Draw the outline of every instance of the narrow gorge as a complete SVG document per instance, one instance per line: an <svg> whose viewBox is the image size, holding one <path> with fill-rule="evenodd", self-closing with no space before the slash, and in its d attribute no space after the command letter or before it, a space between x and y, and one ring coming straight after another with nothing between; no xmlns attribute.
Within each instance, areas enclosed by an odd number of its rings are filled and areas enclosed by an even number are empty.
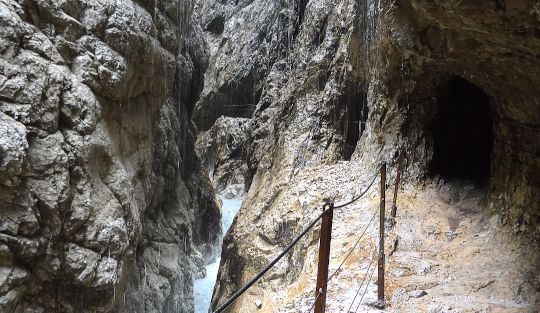
<svg viewBox="0 0 540 313"><path fill-rule="evenodd" d="M214 312L280 254L322 210L324 203L345 203L367 191L360 200L334 211L325 312L540 312L540 17L539 0L419 0L0 0L0 313ZM321 223L317 223L287 254L223 312L311 312L320 292L316 290ZM377 256L379 237L379 167L387 164L386 208L389 212L401 153L407 153L394 221L387 220L384 250L386 256L385 301L378 301Z"/></svg>

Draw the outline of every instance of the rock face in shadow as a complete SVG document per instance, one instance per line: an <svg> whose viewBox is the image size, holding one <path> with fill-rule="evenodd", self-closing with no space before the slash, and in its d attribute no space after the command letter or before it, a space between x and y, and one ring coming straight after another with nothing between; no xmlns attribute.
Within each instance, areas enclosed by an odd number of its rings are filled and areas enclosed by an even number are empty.
<svg viewBox="0 0 540 313"><path fill-rule="evenodd" d="M504 223L514 228L515 232L539 239L540 212L537 204L539 184L530 177L539 167L538 142L533 140L539 130L540 112L540 95L534 87L540 79L540 72L534 64L539 63L535 53L540 44L536 31L540 26L540 19L537 6L524 2L504 3L488 1L468 4L447 3L443 4L434 4L428 1L402 1L398 7L392 7L381 3L379 9L380 15L377 34L372 51L374 58L372 69L375 78L370 96L376 99L371 110L382 126L374 131L385 138L383 142L387 146L397 141L384 133L395 133L401 143L412 153L415 175L421 175L431 169L432 174L440 174L437 170L433 171L433 162L437 157L437 137L435 124L444 112L446 106L460 106L459 101L470 101L471 106L487 105L487 112L470 122L475 125L466 136L458 130L462 125L450 125L448 133L463 137L463 141L469 141L480 133L486 122L491 136L488 146L478 139L478 146L485 146L489 158L486 176L488 191L487 205L491 212L502 215ZM474 160L480 152L470 148L469 159ZM466 95L481 94L479 98L458 96L460 92Z"/></svg>
<svg viewBox="0 0 540 313"><path fill-rule="evenodd" d="M232 117L249 117L253 112L260 98L265 80L274 63L284 57L290 51L295 28L298 24L294 11L296 6L295 1L289 1L287 5L282 1L251 0L243 1L210 1L199 1L198 9L201 26L206 31L211 53L211 64L205 77L204 89L196 106L193 119L200 131L207 131L221 115Z"/></svg>
<svg viewBox="0 0 540 313"><path fill-rule="evenodd" d="M192 308L192 279L220 231L219 213L210 182L194 151L194 129L190 119L195 100L202 88L202 77L208 58L201 31L191 20L192 5L191 1L23 1L1 0L0 8L0 312L189 312Z"/></svg>
<svg viewBox="0 0 540 313"><path fill-rule="evenodd" d="M280 251L315 213L305 206L317 203L300 200L310 187L301 181L326 165L351 159L351 172L362 165L363 173L332 178L339 181L350 176L366 178L382 160L394 165L401 148L409 152L408 182L440 177L444 180L465 179L470 177L446 177L446 172L433 165L438 140L434 125L450 101L471 101L463 90L477 90L488 109L477 125L488 125L489 142L483 146L487 152L488 173L483 177L487 192L484 213L499 215L507 227L526 240L538 240L540 233L539 185L534 176L540 166L537 136L540 122L540 95L536 88L540 81L540 65L535 51L539 51L540 12L537 5L524 1L481 1L473 3L408 0L388 2L370 1L276 1L258 0L234 3L229 1L203 1L198 12L211 46L211 56L203 93L195 109L195 121L200 129L208 130L220 115L249 117L249 141L246 158L249 169L248 191L239 215L224 241L221 265L213 301L214 307L221 303ZM252 311L255 299L292 283L291 273L297 273L304 264L304 254L299 246L288 261L249 295L238 300L232 312ZM455 80L467 87L455 91L466 95L451 96ZM320 201L327 194L309 196ZM468 137L476 137L476 129L472 128ZM470 156L484 152L471 150ZM273 17L272 23L265 24L269 16Z"/></svg>
<svg viewBox="0 0 540 313"><path fill-rule="evenodd" d="M365 128L361 126L367 117L367 109L351 112L359 106L366 105L367 86L361 54L364 50L358 25L352 23L360 17L355 13L347 16L344 12L356 12L355 2L337 4L331 1L311 1L304 7L291 1L289 7L286 2L279 4L269 1L255 1L230 16L225 15L225 28L221 36L225 38L237 38L250 35L244 34L249 27L260 29L265 27L258 24L263 15L278 10L283 19L288 20L290 38L282 46L275 44L273 53L262 54L263 65L257 65L257 71L264 69L266 76L254 84L262 86L261 96L250 119L248 129L249 143L245 160L249 169L248 184L249 190L244 199L243 208L224 240L221 265L213 301L214 307L222 302L250 278L288 243L309 218L311 207L307 208L290 194L296 191L297 176L307 172L313 167L332 163L350 158L361 133ZM270 279L257 286L249 296L241 298L232 310L237 312L254 310L252 298L289 281L284 278L285 271L297 272L305 257L305 244L298 247ZM238 76L226 74L257 58L256 56L226 63L224 71L213 73L212 68L226 61L225 55L236 53L220 47L213 51L205 81L234 81ZM282 38L284 30L268 26L267 38ZM199 100L197 107L203 112L206 99L212 97L213 91L209 84L204 87L209 94ZM254 41L236 43L230 47L261 47ZM237 19L244 23L240 30L230 27ZM201 10L204 19L205 14L211 16L214 12ZM350 27L344 29L343 24L350 23ZM211 38L215 35L206 33Z"/></svg>

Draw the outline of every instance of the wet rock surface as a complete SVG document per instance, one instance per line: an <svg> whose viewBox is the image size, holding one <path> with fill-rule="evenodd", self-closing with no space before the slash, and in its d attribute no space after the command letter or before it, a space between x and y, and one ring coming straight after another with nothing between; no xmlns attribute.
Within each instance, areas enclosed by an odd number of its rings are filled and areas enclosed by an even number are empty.
<svg viewBox="0 0 540 313"><path fill-rule="evenodd" d="M505 224L513 227L515 232L538 239L539 206L533 203L538 201L538 184L530 179L530 174L538 169L538 142L532 138L538 135L540 115L539 95L534 86L540 79L539 67L529 65L539 62L533 55L538 48L540 41L534 30L538 29L540 22L537 5L523 1L497 2L484 1L472 4L445 3L435 4L428 1L403 1L400 6L393 8L381 3L381 23L376 48L389 51L379 56L375 66L378 79L374 85L373 95L382 95L373 111L380 119L386 116L388 126L401 128L401 136L419 164L419 169L427 168L436 156L432 155L437 138L434 131L437 115L441 115L445 100L461 91L454 89L449 94L444 91L458 79L472 84L463 91L470 95L476 89L486 98L488 109L483 118L470 122L479 126L487 121L492 136L489 147L488 172L488 206L492 212L501 215ZM449 131L463 138L478 136L478 132L474 128L464 136L457 131ZM469 159L482 152L471 149ZM460 99L449 105L454 106L467 99ZM479 99L473 99L472 104L480 105ZM389 117L399 113L400 117ZM377 131L383 133L384 126Z"/></svg>
<svg viewBox="0 0 540 313"><path fill-rule="evenodd" d="M388 180L392 182L400 149L409 153L404 193L399 203L400 219L389 236L387 251L389 260L386 310L401 312L537 312L540 305L538 292L540 223L539 173L540 85L540 7L534 1L459 1L399 0L395 1L305 0L84 1L0 0L0 310L10 312L191 312L193 278L202 276L204 263L213 255L220 230L219 211L212 184L224 198L244 198L242 208L224 242L213 307L217 306L268 263L319 212L323 200L346 201L363 191L383 160L389 164ZM336 267L363 227L368 227L366 238L330 286L329 307L336 312L346 308L360 279L366 279L364 310L380 312L370 271L377 233L370 223L377 204L374 188L363 201L336 213L331 270ZM312 230L286 258L233 306L231 312L308 312L313 299L318 231Z"/></svg>
<svg viewBox="0 0 540 313"><path fill-rule="evenodd" d="M486 227L488 233L505 229L500 238L468 243L472 246L495 246L501 242L519 246L522 241L537 247L539 231L538 185L530 175L538 170L538 147L535 139L540 119L539 93L534 90L540 79L536 54L539 42L536 30L540 25L537 5L531 2L483 1L472 3L411 0L389 2L369 1L326 1L322 0L273 2L261 0L244 2L204 1L199 7L199 16L212 49L203 94L195 109L195 121L200 130L209 130L221 115L249 118L247 162L249 188L237 219L224 241L221 264L213 301L214 308L238 289L272 259L317 212L324 198L344 199L357 193L383 160L391 164L389 178L393 179L399 150L403 148L410 155L405 180L421 190L426 189L426 197L452 206L467 198L482 197L475 214L486 220L495 215L502 221ZM262 312L307 311L312 302L297 299L312 299L311 278L315 278L314 253L318 236L314 233L271 273L232 307L231 312L255 311L263 297ZM478 299L483 311L533 311L538 308L538 295L532 282L527 282L526 300L512 295L513 283L496 285L502 302L491 303L486 293ZM449 298L428 303L440 295L424 285L401 292L406 295L415 290L428 292L401 309L396 297L389 305L399 312L421 310L437 312L456 309L448 306ZM512 253L501 251L506 261L484 269L487 283L508 268L516 269L506 279L523 282L517 273L531 266L534 278L539 274L536 252L512 265ZM450 124L448 134L441 134L436 124L442 120L451 120L445 108L474 106L483 105L486 111L472 112L480 119L466 122L473 125L465 131L451 131L460 123ZM465 238L486 235L473 226L466 230L458 228L454 219L450 219L451 228L435 230L448 245L435 248L442 253ZM441 144L458 160L475 159L477 154L488 157L478 159L484 170L476 172L475 167L457 168L457 178L447 174L459 163L440 156ZM463 156L456 153L471 147L453 147L452 135L469 142L483 141ZM347 221L345 228L368 224L365 216L358 221ZM414 247L403 251L419 253L418 260L431 257ZM449 284L456 296L468 294L467 290ZM263 21L277 12L281 18L267 25ZM442 188L417 185L418 181L436 184L440 179ZM431 264L414 273L422 275L434 270ZM461 274L470 269L465 266L451 268ZM483 249L479 258L497 255ZM465 312L475 310L472 305L458 308ZM447 260L457 262L462 259L454 255ZM277 298L284 297L283 307L279 307ZM363 260L359 268L366 269L368 264ZM418 202L425 209L429 202ZM463 284L472 288L470 280Z"/></svg>
<svg viewBox="0 0 540 313"><path fill-rule="evenodd" d="M208 131L199 133L197 139L197 151L202 163L207 169L217 193L228 199L238 199L243 197L248 183L249 175L247 163L247 152L249 140L248 132L249 128L249 119L243 118L234 118L221 116L216 122Z"/></svg>
<svg viewBox="0 0 540 313"><path fill-rule="evenodd" d="M207 59L207 48L200 35L201 31L191 19L192 3L188 1L21 1L1 0L0 8L0 312L189 312L193 307L192 280L203 255L209 254L220 228L219 213L211 184L194 151L194 130L190 118L195 99L202 88L202 77Z"/></svg>

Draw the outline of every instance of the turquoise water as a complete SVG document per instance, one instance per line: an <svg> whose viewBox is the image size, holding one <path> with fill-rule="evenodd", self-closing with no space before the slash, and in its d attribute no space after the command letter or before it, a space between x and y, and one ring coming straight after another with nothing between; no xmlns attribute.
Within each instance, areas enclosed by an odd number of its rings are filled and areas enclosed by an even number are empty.
<svg viewBox="0 0 540 313"><path fill-rule="evenodd" d="M223 233L225 234L228 230L232 224L234 218L238 212L241 206L242 202L242 200L234 200L222 199L223 203L222 214L222 221Z"/></svg>
<svg viewBox="0 0 540 313"><path fill-rule="evenodd" d="M219 267L220 259L219 257L214 262L206 266L206 277L194 281L195 313L208 313ZM242 200L234 200L222 199L223 203L222 210L222 222L223 234L227 232L231 225L242 204ZM222 244L223 235L222 235L219 244Z"/></svg>

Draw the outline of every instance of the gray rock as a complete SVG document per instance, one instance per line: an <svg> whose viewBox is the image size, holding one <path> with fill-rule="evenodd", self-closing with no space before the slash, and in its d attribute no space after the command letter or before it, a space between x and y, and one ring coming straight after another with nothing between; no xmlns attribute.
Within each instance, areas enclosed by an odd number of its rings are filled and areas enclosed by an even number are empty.
<svg viewBox="0 0 540 313"><path fill-rule="evenodd" d="M5 312L189 312L193 306L192 279L200 269L200 259L214 253L212 246L221 232L219 210L211 184L195 153L195 130L189 118L200 92L208 54L200 29L192 19L193 2L189 1L110 1L106 0L26 1L0 0L0 311Z"/></svg>
<svg viewBox="0 0 540 313"><path fill-rule="evenodd" d="M26 150L28 147L28 143L26 139L26 129L23 124L16 121L4 113L0 113L0 183L9 186L17 186L20 182L19 174L22 172L23 164L26 154Z"/></svg>
<svg viewBox="0 0 540 313"><path fill-rule="evenodd" d="M421 260L418 264L416 269L416 273L419 275L425 275L431 272L432 268L432 264L429 262L425 260Z"/></svg>
<svg viewBox="0 0 540 313"><path fill-rule="evenodd" d="M409 296L413 298L419 298L424 296L427 295L427 292L423 290L414 290L409 293Z"/></svg>
<svg viewBox="0 0 540 313"><path fill-rule="evenodd" d="M532 238L538 238L540 215L537 208L539 188L531 174L538 172L539 141L535 139L540 113L537 87L540 81L540 67L534 51L539 51L540 41L531 30L539 27L538 8L534 3L474 3L407 0L399 3L380 1L234 1L200 0L197 11L210 46L211 56L204 89L195 109L194 120L199 130L206 131L220 124L220 116L249 118L247 155L243 158L248 167L247 192L239 216L225 239L220 275L212 304L221 303L257 270L299 231L296 225L308 222L311 212L296 205L296 190L302 184L315 184L310 180L317 166L351 160L351 169L358 163L370 173L383 160L395 165L398 148L405 148L410 154L406 180L424 179L429 172L434 152L433 134L429 131L435 120L440 90L457 75L483 91L489 100L494 140L491 152L491 170L486 203L519 233L530 233ZM290 263L271 278L273 282L259 286L259 291L290 284L305 255L298 250ZM248 311L254 299L246 299L232 308L234 312ZM275 225L284 216L299 222ZM448 202L470 196L449 194ZM202 145L202 150L215 151L215 145ZM512 124L501 122L501 118L508 119Z"/></svg>
<svg viewBox="0 0 540 313"><path fill-rule="evenodd" d="M450 241L456 238L459 234L458 232L452 231L448 231L447 233L447 237L449 241Z"/></svg>
<svg viewBox="0 0 540 313"><path fill-rule="evenodd" d="M211 177L217 193L228 199L240 199L244 194L248 178L249 178L248 167L246 160L248 145L248 136L249 120L241 118L220 117L209 131L199 133L196 143L198 154L204 165L208 170Z"/></svg>

